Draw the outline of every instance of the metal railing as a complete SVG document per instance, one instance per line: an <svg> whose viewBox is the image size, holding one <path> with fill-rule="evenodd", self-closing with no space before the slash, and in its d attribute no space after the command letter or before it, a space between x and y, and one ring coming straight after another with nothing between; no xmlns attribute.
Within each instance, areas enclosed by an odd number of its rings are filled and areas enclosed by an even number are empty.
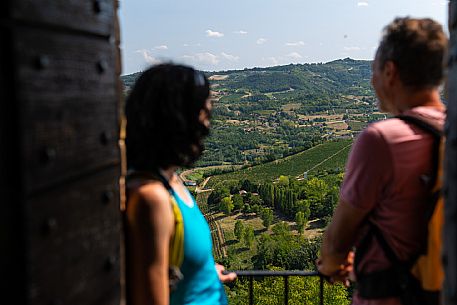
<svg viewBox="0 0 457 305"><path fill-rule="evenodd" d="M319 304L322 305L324 304L324 278L318 272L308 271L292 271L288 270L282 271L258 270L237 270L229 272L235 272L239 278L245 277L249 277L249 304L252 305L254 304L254 291L253 284L254 278L275 277L283 277L284 281L284 304L288 305L289 297L289 277L293 276L304 277L313 277L315 276L320 278L320 285L319 297L320 301Z"/></svg>

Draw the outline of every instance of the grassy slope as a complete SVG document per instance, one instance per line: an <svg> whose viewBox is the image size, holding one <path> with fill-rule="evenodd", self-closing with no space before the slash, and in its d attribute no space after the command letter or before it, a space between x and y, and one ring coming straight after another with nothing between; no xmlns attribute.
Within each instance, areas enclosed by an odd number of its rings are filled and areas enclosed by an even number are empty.
<svg viewBox="0 0 457 305"><path fill-rule="evenodd" d="M213 176L206 187L213 188L226 181L248 179L254 182L272 181L276 179L281 175L293 176L294 177L301 175L306 171L310 173L316 172L320 170L340 168L344 168L352 140L349 139L332 142L328 142L317 146L289 157L271 162L225 174Z"/></svg>

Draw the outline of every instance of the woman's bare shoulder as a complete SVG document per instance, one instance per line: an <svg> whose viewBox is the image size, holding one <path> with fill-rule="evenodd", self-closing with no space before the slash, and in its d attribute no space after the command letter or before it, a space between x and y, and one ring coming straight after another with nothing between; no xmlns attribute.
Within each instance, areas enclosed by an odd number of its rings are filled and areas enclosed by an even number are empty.
<svg viewBox="0 0 457 305"><path fill-rule="evenodd" d="M144 217L147 213L154 218L158 219L162 218L162 220L172 220L172 211L170 203L170 194L160 181L149 181L144 183L140 183L129 186L128 194L128 201L127 208L128 212L133 213L137 216ZM134 211L138 212L140 213L134 213Z"/></svg>

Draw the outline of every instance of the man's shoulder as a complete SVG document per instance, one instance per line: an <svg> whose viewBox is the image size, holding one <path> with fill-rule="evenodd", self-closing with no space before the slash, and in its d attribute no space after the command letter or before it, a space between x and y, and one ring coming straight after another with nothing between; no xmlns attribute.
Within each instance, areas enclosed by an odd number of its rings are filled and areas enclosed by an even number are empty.
<svg viewBox="0 0 457 305"><path fill-rule="evenodd" d="M421 133L426 132L421 129L411 128L409 123L404 120L397 117L393 117L388 119L376 122L369 125L367 129L370 130L376 130L376 132L384 136L393 137L412 135L416 134L417 132ZM435 128L442 131L446 117L445 111L428 107L416 107L401 114L401 115L413 117L422 121Z"/></svg>
<svg viewBox="0 0 457 305"><path fill-rule="evenodd" d="M408 134L408 126L405 122L398 118L391 118L371 123L367 127L363 132L365 137L376 138L393 138L401 136Z"/></svg>
<svg viewBox="0 0 457 305"><path fill-rule="evenodd" d="M400 127L400 128L404 126L404 122L401 119L394 117L372 123L366 128L369 130L371 129L380 132L394 128Z"/></svg>

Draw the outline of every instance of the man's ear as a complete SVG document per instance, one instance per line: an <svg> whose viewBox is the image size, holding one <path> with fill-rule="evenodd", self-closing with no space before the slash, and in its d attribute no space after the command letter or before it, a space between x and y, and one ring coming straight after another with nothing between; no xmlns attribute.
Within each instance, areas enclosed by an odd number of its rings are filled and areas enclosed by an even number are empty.
<svg viewBox="0 0 457 305"><path fill-rule="evenodd" d="M383 72L385 79L389 85L393 85L396 80L397 80L398 76L398 70L396 65L393 61L389 60L385 62Z"/></svg>

